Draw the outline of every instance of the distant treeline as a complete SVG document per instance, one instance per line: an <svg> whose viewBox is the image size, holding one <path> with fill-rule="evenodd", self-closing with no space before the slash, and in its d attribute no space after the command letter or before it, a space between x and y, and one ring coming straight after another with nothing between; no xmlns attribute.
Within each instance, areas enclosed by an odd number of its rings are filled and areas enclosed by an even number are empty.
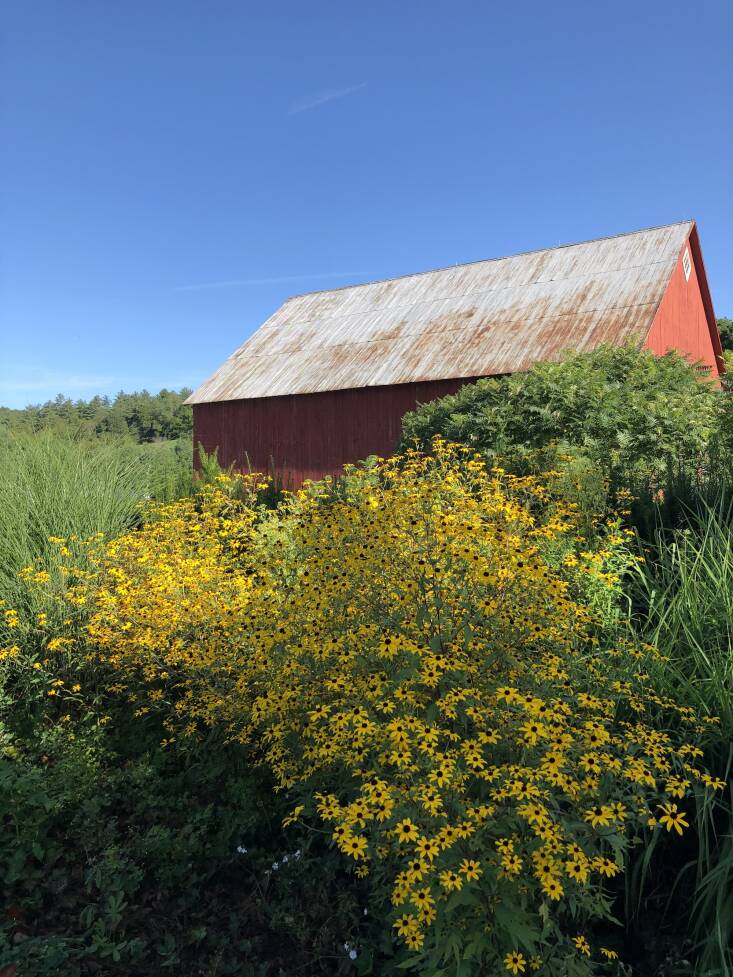
<svg viewBox="0 0 733 977"><path fill-rule="evenodd" d="M183 404L192 391L186 387L178 391L163 389L155 395L145 391L129 393L120 392L114 397L96 396L87 401L69 399L60 394L55 399L39 405L30 405L24 409L12 409L0 407L0 430L15 434L25 434L50 431L78 436L101 437L106 435L125 436L138 443L177 439L190 436L192 429L192 410Z"/></svg>

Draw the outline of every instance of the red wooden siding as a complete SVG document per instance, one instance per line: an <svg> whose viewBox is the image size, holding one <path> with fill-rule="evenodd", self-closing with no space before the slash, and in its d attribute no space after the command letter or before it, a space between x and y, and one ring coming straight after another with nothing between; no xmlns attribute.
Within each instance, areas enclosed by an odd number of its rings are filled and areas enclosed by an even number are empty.
<svg viewBox="0 0 733 977"><path fill-rule="evenodd" d="M712 310L695 231L681 252L676 266L661 301L645 343L645 347L660 355L673 348L684 354L692 361L700 361L710 367L712 375L717 376L720 372L718 357L722 355L716 325L711 329ZM685 279L683 260L685 247L689 247L691 263L689 280Z"/></svg>
<svg viewBox="0 0 733 977"><path fill-rule="evenodd" d="M402 416L417 405L454 392L471 379L447 380L254 399L194 404L194 446L201 444L208 453L218 447L220 464L261 472L278 471L286 487L298 487L305 478L315 479L339 472L344 463L360 461L371 454L390 455L399 441Z"/></svg>

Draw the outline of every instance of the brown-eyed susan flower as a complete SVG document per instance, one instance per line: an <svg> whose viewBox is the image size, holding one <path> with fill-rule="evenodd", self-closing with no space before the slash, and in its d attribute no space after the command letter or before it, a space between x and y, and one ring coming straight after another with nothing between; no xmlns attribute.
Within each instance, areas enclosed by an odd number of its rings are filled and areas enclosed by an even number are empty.
<svg viewBox="0 0 733 977"><path fill-rule="evenodd" d="M304 809L304 805L297 805L290 813L283 818L282 823L282 827L287 827L296 822Z"/></svg>
<svg viewBox="0 0 733 977"><path fill-rule="evenodd" d="M689 823L685 819L685 812L679 811L676 803L664 805L660 805L660 810L664 813L659 818L659 822L666 826L668 832L675 830L679 835L683 835L683 828L689 827Z"/></svg>
<svg viewBox="0 0 733 977"><path fill-rule="evenodd" d="M688 779L676 777L672 777L665 783L665 791L671 796L679 798L683 798L691 784Z"/></svg>
<svg viewBox="0 0 733 977"><path fill-rule="evenodd" d="M333 838L339 845L352 835L352 831L349 826L342 824L338 824L334 829L332 835Z"/></svg>
<svg viewBox="0 0 733 977"><path fill-rule="evenodd" d="M364 857L367 849L367 839L363 836L350 836L342 840L339 846L345 853L356 860L360 859Z"/></svg>
<svg viewBox="0 0 733 977"><path fill-rule="evenodd" d="M713 777L708 773L706 772L701 775L701 779L704 785L710 789L719 790L723 790L726 786L726 782L718 777Z"/></svg>
<svg viewBox="0 0 733 977"><path fill-rule="evenodd" d="M440 853L440 846L436 840L425 837L420 837L415 844L415 848L419 855L431 861Z"/></svg>
<svg viewBox="0 0 733 977"><path fill-rule="evenodd" d="M568 877L579 883L583 883L588 879L589 871L587 864L573 860L564 863L564 869Z"/></svg>
<svg viewBox="0 0 733 977"><path fill-rule="evenodd" d="M419 838L419 831L413 822L409 819L403 819L394 827L394 834L400 842L410 842Z"/></svg>
<svg viewBox="0 0 733 977"><path fill-rule="evenodd" d="M392 926L397 930L397 936L404 937L418 928L418 919L412 914L404 914L396 919Z"/></svg>
<svg viewBox="0 0 733 977"><path fill-rule="evenodd" d="M434 905L434 900L428 887L423 887L412 892L410 898L414 906L419 910L424 910Z"/></svg>
<svg viewBox="0 0 733 977"><path fill-rule="evenodd" d="M594 828L599 827L605 827L611 824L613 819L613 809L607 805L597 805L587 810L583 816L584 820L590 823Z"/></svg>
<svg viewBox="0 0 733 977"><path fill-rule="evenodd" d="M446 870L440 873L440 881L443 888L448 892L461 889L463 885L463 880L459 874L452 870Z"/></svg>
<svg viewBox="0 0 733 977"><path fill-rule="evenodd" d="M482 873L480 862L472 859L463 859L460 865L460 869L469 881L477 880Z"/></svg>
<svg viewBox="0 0 733 977"><path fill-rule="evenodd" d="M564 893L564 889L559 879L551 876L544 876L541 882L541 886L543 891L548 897L554 901L559 901L562 897Z"/></svg>
<svg viewBox="0 0 733 977"><path fill-rule="evenodd" d="M593 860L593 866L600 874L610 878L618 874L621 870L621 869L616 862L606 857L600 857Z"/></svg>
<svg viewBox="0 0 733 977"><path fill-rule="evenodd" d="M513 877L519 874L522 868L523 863L521 858L517 855L513 853L508 853L501 857L502 870L502 874L507 877Z"/></svg>
<svg viewBox="0 0 733 977"><path fill-rule="evenodd" d="M516 950L507 954L504 959L504 965L506 970L515 975L525 972L526 966L526 960L522 953Z"/></svg>
<svg viewBox="0 0 733 977"><path fill-rule="evenodd" d="M415 929L406 934L405 938L405 942L408 947L413 950L419 949L423 946L425 938L423 931L419 929Z"/></svg>

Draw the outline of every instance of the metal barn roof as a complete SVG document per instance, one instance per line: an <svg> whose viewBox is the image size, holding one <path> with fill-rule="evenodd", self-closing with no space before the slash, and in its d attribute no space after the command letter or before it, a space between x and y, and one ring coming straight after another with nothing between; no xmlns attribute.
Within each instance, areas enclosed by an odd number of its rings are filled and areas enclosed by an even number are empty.
<svg viewBox="0 0 733 977"><path fill-rule="evenodd" d="M528 369L534 362L557 358L566 349L588 350L604 342L617 343L646 337L682 248L694 226L693 220L608 238L456 266L382 281L291 297L186 401L192 404L511 373Z"/></svg>

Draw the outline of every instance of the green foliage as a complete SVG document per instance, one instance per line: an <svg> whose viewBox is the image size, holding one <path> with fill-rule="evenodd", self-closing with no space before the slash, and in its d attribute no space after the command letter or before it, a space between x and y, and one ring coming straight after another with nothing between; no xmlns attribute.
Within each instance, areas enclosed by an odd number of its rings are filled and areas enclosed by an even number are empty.
<svg viewBox="0 0 733 977"><path fill-rule="evenodd" d="M0 432L21 433L36 433L44 431L90 437L110 435L128 437L139 443L190 437L192 429L192 411L183 403L192 390L184 388L179 391L163 389L155 395L145 391L128 394L121 392L114 398L96 396L88 401L74 401L59 394L55 400L39 405L32 405L22 410L0 409Z"/></svg>
<svg viewBox="0 0 733 977"><path fill-rule="evenodd" d="M730 318L722 317L717 320L718 329L720 334L721 344L724 351L729 351L733 350L733 322Z"/></svg>
<svg viewBox="0 0 733 977"><path fill-rule="evenodd" d="M314 836L283 835L280 822L285 812L283 801L274 800L260 771L256 777L245 751L210 737L197 753L159 749L161 730L153 719L143 731L116 712L114 723L80 722L60 729L40 724L34 737L15 737L6 724L0 735L0 814L5 828L0 838L0 964L16 963L23 977L106 975L212 974L254 977L294 973L339 974L350 961L342 946L372 924L353 886L345 885L339 859ZM5 697L0 713L12 721L12 707Z"/></svg>
<svg viewBox="0 0 733 977"><path fill-rule="evenodd" d="M727 400L711 383L700 382L700 373L674 352L661 357L632 346L616 347L602 346L589 353L570 353L559 363L538 363L525 373L469 384L455 394L424 405L404 417L402 449L417 444L426 449L435 434L493 455L509 458L516 467L527 454L554 444L584 457L616 486L663 479L670 470L693 469L704 454L726 411Z"/></svg>

